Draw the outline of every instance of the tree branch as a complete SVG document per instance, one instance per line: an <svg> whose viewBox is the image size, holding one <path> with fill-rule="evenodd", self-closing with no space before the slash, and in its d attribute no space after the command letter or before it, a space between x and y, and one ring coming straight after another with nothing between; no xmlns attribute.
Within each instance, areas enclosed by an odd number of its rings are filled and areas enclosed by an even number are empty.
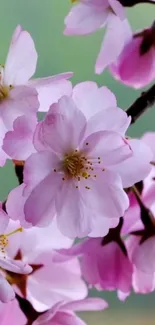
<svg viewBox="0 0 155 325"><path fill-rule="evenodd" d="M131 124L132 124L149 108L155 104L155 83L151 88L141 94L141 96L128 108L126 112L128 116L131 116L132 120L131 119Z"/></svg>
<svg viewBox="0 0 155 325"><path fill-rule="evenodd" d="M151 0L119 0L120 3L125 7L131 7L138 4L142 3L151 4L155 4L155 1Z"/></svg>
<svg viewBox="0 0 155 325"><path fill-rule="evenodd" d="M28 321L27 320L27 325L32 325L32 324L37 318L41 313L38 313L33 307L29 301L21 297L17 294L16 293L16 298L18 301L20 307L22 311L25 315Z"/></svg>

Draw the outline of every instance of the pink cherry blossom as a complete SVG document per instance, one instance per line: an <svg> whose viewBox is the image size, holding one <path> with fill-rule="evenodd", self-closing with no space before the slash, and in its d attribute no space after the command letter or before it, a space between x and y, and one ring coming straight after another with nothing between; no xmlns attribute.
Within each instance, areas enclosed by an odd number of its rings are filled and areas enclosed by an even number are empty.
<svg viewBox="0 0 155 325"><path fill-rule="evenodd" d="M25 316L21 310L18 303L16 299L13 300L13 301L6 303L8 304L0 303L0 324L3 325L14 325L12 324L21 325L25 325L27 321L26 317Z"/></svg>
<svg viewBox="0 0 155 325"><path fill-rule="evenodd" d="M69 35L84 35L92 33L101 28L106 26L106 33L96 62L95 69L96 73L100 74L107 66L115 61L119 56L130 33L128 23L125 18L125 14L124 9L120 2L116 0L108 0L104 1L100 0L81 0L76 4L74 5L68 15L65 19L65 27L64 34Z"/></svg>
<svg viewBox="0 0 155 325"><path fill-rule="evenodd" d="M25 115L29 120L34 119L39 108L44 110L48 110L49 104L58 100L64 94L70 95L72 88L71 83L67 79L72 76L72 73L66 73L51 77L39 79L29 80L36 70L37 58L38 57L33 40L27 31L23 30L21 26L17 26L12 37L9 50L5 64L5 66L0 66L0 122L1 126L0 141L0 166L4 166L6 159L10 157L1 149L3 143L3 139L7 131L12 129L14 121L20 116ZM21 129L19 125L19 131L17 129L19 122L16 122L16 131L18 133ZM12 137L10 133L9 138Z"/></svg>
<svg viewBox="0 0 155 325"><path fill-rule="evenodd" d="M125 296L129 295L131 290L132 282L132 271L133 273L132 265L128 258L127 254L125 254L119 244L113 241L106 244L105 245L102 238L91 238L73 246L72 248L59 250L62 253L67 255L65 256L80 256L81 269L83 276L87 283L99 290L106 290L110 291L113 290L117 290Z"/></svg>
<svg viewBox="0 0 155 325"><path fill-rule="evenodd" d="M1 270L0 275L0 301L3 302L7 302L13 299L14 299L15 295L13 290L12 288L7 281L4 276L5 272L8 271L20 274L27 274L31 272L32 268L24 262L17 260L16 261L9 257L6 251L8 245L11 237L15 233L19 231L21 231L20 228L16 230L16 228L11 232L7 233L9 232L6 231L9 223L9 219L8 215L4 212L1 204L0 209L0 266Z"/></svg>
<svg viewBox="0 0 155 325"><path fill-rule="evenodd" d="M116 62L111 65L110 69L115 78L119 80L123 83L130 86L135 88L139 88L143 87L147 85L154 80L155 76L155 22L153 26L140 32L138 32L130 36L128 40Z"/></svg>
<svg viewBox="0 0 155 325"><path fill-rule="evenodd" d="M37 150L42 146L42 151L32 154L26 162L24 170L24 183L26 184L25 193L30 193L24 207L26 220L34 225L38 225L42 226L48 223L57 211L57 216L58 226L64 234L73 237L82 237L92 232L97 221L101 224L101 218L119 218L128 206L127 196L123 190L120 176L112 170L114 165L132 156L132 151L124 138L116 132L110 131L99 131L91 134L85 138L86 122L85 117L70 98L64 97L58 103L52 106L44 121L38 125L34 143ZM103 231L105 234L104 225L103 220ZM99 226L99 233L101 229Z"/></svg>
<svg viewBox="0 0 155 325"><path fill-rule="evenodd" d="M85 322L80 319L75 313L77 311L92 311L103 310L108 307L108 305L103 299L99 298L88 298L86 299L85 299L67 303L61 302L57 304L51 309L42 315L38 317L38 319L32 324L35 325L42 325L53 324L62 325L60 324L66 325L70 324L71 325L86 325Z"/></svg>
<svg viewBox="0 0 155 325"><path fill-rule="evenodd" d="M64 234L73 237L82 237L88 234L91 236L103 236L107 234L109 228L114 227L118 224L120 215L123 215L128 205L127 197L122 188L130 186L144 178L149 172L151 167L149 163L152 159L152 154L147 146L138 140L128 140L124 138L126 130L130 122L130 118L121 109L117 108L115 96L105 87L98 88L96 84L92 82L78 84L73 90L72 99L68 97L63 98L56 104L52 105L44 121L39 123L36 129L34 139L34 144L37 152L30 157L26 162L24 170L24 185L14 190L8 197L7 208L9 214L16 220L18 214L22 226L26 215L26 221L32 225L47 226L57 212L58 226ZM22 207L25 203L24 212ZM95 106L95 112L92 111Z"/></svg>
<svg viewBox="0 0 155 325"><path fill-rule="evenodd" d="M10 279L12 279L14 290L21 296L29 300L37 311L44 311L52 307L56 303L62 300L67 302L68 301L85 298L87 294L87 287L81 277L80 265L76 257L66 260L57 250L65 247L67 248L72 245L72 240L69 239L61 234L58 229L55 220L51 225L46 228L33 228L24 230L20 233L14 234L14 238L9 243L7 249L7 254L12 259L18 256L22 263L29 263L31 266L33 271L27 276L22 276L14 277L14 275L9 273ZM11 221L10 220L8 228L9 232L13 228L19 226L19 222ZM58 254L60 262L54 260Z"/></svg>

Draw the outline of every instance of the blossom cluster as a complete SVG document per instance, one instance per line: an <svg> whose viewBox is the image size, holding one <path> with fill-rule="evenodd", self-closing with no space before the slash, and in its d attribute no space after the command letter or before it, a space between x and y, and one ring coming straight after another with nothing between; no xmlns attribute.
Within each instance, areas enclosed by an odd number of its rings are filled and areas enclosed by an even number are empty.
<svg viewBox="0 0 155 325"><path fill-rule="evenodd" d="M143 294L155 291L155 132L149 132L143 135L141 139L132 139L126 135L134 116L118 107L116 96L104 85L100 87L93 81L84 81L73 86L70 80L73 73L69 72L43 78L31 79L36 70L38 56L32 36L18 25L13 34L5 64L0 66L0 163L1 169L9 159L14 166L19 185L10 191L5 201L0 203L0 325L7 325L48 325L53 324L62 325L81 325L85 324L74 312L88 310L103 310L109 306L104 299L89 297L88 287L94 288L98 291L117 291L118 298L123 301L133 292ZM149 84L155 77L155 23L150 27L133 34L125 15L125 10L122 3L116 0L80 0L75 2L65 21L65 35L84 35L106 26L106 34L95 67L96 73L101 73L107 66L115 78L132 87L139 88ZM146 100L146 106L153 104L155 97L154 92L151 98ZM38 111L44 112L43 120L39 120ZM138 111L138 115L145 109L138 106Z"/></svg>

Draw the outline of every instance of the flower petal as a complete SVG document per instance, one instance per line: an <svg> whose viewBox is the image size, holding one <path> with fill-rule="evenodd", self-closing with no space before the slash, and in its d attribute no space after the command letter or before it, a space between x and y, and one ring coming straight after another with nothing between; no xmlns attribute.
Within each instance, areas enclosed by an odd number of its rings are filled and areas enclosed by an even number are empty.
<svg viewBox="0 0 155 325"><path fill-rule="evenodd" d="M88 135L92 133L93 132L95 132L103 130L115 131L122 135L123 136L130 125L131 117L128 117L126 113L121 109L116 107L110 108L111 107L108 108L103 110L91 117L88 122L86 131L86 135Z"/></svg>
<svg viewBox="0 0 155 325"><path fill-rule="evenodd" d="M133 154L132 156L116 165L113 165L110 169L120 174L122 181L124 189L125 188L132 186L133 184L138 182L142 180L148 175L151 170L151 165L150 163L153 157L153 155L149 147L144 143L140 140L132 139L133 140L128 140L128 142L132 150Z"/></svg>
<svg viewBox="0 0 155 325"><path fill-rule="evenodd" d="M99 88L95 82L91 82L87 81L86 82L82 82L78 84L73 88L73 92L72 97L74 101L77 106L83 113L87 119L88 119L103 110L112 107L116 107L117 105L116 97L115 96L108 88L103 86Z"/></svg>
<svg viewBox="0 0 155 325"><path fill-rule="evenodd" d="M115 173L106 170L103 172L98 173L96 178L89 177L85 182L90 189L88 190L83 186L80 187L80 193L84 202L86 207L90 209L91 213L89 218L93 217L94 223L96 220L96 226L97 228L98 217L102 216L104 218L118 218L124 215L125 210L129 207L129 201L127 196L125 192L123 191L121 179L119 175ZM100 221L98 227L98 236L101 236ZM96 235L97 237L97 230ZM104 234L104 228L103 231ZM93 226L92 229L93 231Z"/></svg>
<svg viewBox="0 0 155 325"><path fill-rule="evenodd" d="M12 129L13 124L14 120L20 116L25 115L31 118L32 116L36 115L36 113L39 107L38 95L36 90L30 87L24 86L17 86L10 91L10 96L5 100L0 103L0 106L1 116L5 125L8 130Z"/></svg>
<svg viewBox="0 0 155 325"><path fill-rule="evenodd" d="M91 212L89 208L87 209L85 206L84 202L81 197L79 191L76 187L73 181L64 181L61 190L59 190L56 201L57 218L58 226L61 232L65 235L71 238L79 237L83 237L87 235L91 230L91 222L92 224L91 216Z"/></svg>
<svg viewBox="0 0 155 325"><path fill-rule="evenodd" d="M86 154L90 161L92 162L93 166L101 169L105 168L109 168L112 164L112 166L121 162L132 156L132 151L129 145L125 139L119 134L115 132L109 131L99 131L97 132L92 134L85 139L84 142L81 147L82 151Z"/></svg>
<svg viewBox="0 0 155 325"><path fill-rule="evenodd" d="M124 45L124 35L123 24L119 17L111 13L109 16L106 33L104 37L103 43L102 43L100 52L97 59L95 67L95 71L97 74L101 74L105 68L114 62L118 57L123 49Z"/></svg>
<svg viewBox="0 0 155 325"><path fill-rule="evenodd" d="M25 116L20 116L22 117L19 117L14 121L13 126L14 130L6 133L3 143L3 149L12 159L21 160L26 160L35 150L33 143L33 135L37 121L35 117L32 117L30 120L29 118Z"/></svg>
<svg viewBox="0 0 155 325"><path fill-rule="evenodd" d="M78 4L78 5L73 6L70 12L66 18L65 19L65 26L64 34L69 35L83 35L91 33L98 29L105 24L108 14L109 10L107 9L101 10L101 7L82 4Z"/></svg>
<svg viewBox="0 0 155 325"><path fill-rule="evenodd" d="M51 152L49 151L41 151L43 152L38 152L33 154L26 160L24 168L24 182L26 185L27 191L30 192L36 186L52 172L54 171L54 170L57 166L59 161L58 157ZM25 192L26 194L26 189Z"/></svg>
<svg viewBox="0 0 155 325"><path fill-rule="evenodd" d="M77 312L82 311L90 311L103 310L108 307L108 305L106 301L100 298L86 298L86 299L70 302L66 304L65 304L64 308L63 306L61 307L65 309L66 310L72 310Z"/></svg>
<svg viewBox="0 0 155 325"><path fill-rule="evenodd" d="M2 275L0 273L0 301L4 303L8 303L9 301L14 299L15 298L15 294L13 289L12 287Z"/></svg>
<svg viewBox="0 0 155 325"><path fill-rule="evenodd" d="M54 151L63 154L67 154L65 153L76 149L80 142L85 130L86 121L85 117L81 111L76 107L72 99L64 95L57 103L52 105L50 111L46 116L44 121L42 124L42 133L40 132L41 139L40 140L46 143Z"/></svg>
<svg viewBox="0 0 155 325"><path fill-rule="evenodd" d="M33 224L31 225L43 226L47 226L52 220L55 214L55 199L61 183L62 182L62 178L59 174L52 172L52 173L44 178L32 191L26 202L24 208L26 222L27 221Z"/></svg>
<svg viewBox="0 0 155 325"><path fill-rule="evenodd" d="M4 255L0 254L1 255L0 258L0 264L1 268L4 268L2 269L7 270L15 273L22 274L28 274L32 272L32 267L20 260L14 260L10 258L7 255L7 257L3 254Z"/></svg>
<svg viewBox="0 0 155 325"><path fill-rule="evenodd" d="M34 73L36 69L37 59L37 54L33 40L28 32L22 29L21 26L17 26L14 32L11 42L8 54L5 65L4 83L7 85L18 85L25 84Z"/></svg>

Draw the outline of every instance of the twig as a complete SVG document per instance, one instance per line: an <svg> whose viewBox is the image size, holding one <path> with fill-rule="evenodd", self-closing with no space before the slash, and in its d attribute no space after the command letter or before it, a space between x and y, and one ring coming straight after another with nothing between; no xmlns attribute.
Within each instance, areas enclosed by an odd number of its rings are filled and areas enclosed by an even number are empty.
<svg viewBox="0 0 155 325"><path fill-rule="evenodd" d="M155 4L155 2L152 0L119 0L120 3L125 7L131 7L138 4L142 3L151 4Z"/></svg>
<svg viewBox="0 0 155 325"><path fill-rule="evenodd" d="M155 83L150 89L145 92L143 92L141 96L127 109L126 113L132 118L131 123L132 124L149 108L155 104Z"/></svg>

